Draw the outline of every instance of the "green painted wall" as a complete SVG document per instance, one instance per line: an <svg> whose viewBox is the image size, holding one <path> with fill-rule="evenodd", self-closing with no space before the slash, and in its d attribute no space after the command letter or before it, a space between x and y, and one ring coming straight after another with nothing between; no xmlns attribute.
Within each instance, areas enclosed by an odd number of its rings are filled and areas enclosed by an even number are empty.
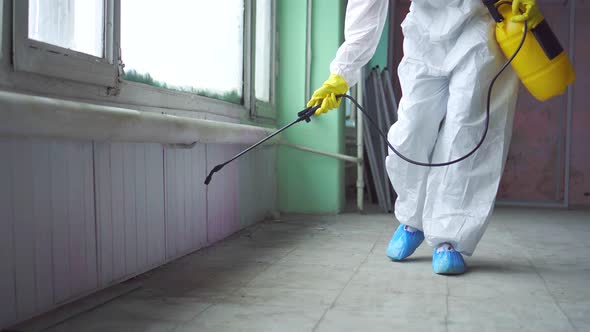
<svg viewBox="0 0 590 332"><path fill-rule="evenodd" d="M336 213L341 211L344 205L344 163L335 159L281 146L278 151L277 161L278 171L278 188L279 208L281 212L312 213ZM307 0L277 0L277 18L279 35L279 63L277 87L277 115L278 126L282 126L296 118L296 113L305 106L306 13ZM329 75L329 65L343 39L344 1L338 0L313 1L312 59L312 89L318 88ZM289 142L326 151L342 153L344 149L344 111L333 110L326 115L315 117L310 124L299 124L284 132L282 137Z"/></svg>
<svg viewBox="0 0 590 332"><path fill-rule="evenodd" d="M368 66L371 68L377 65L379 65L381 69L385 68L387 66L388 46L388 30L387 28L389 24L389 16L388 16L377 48L375 53L373 57L369 62Z"/></svg>

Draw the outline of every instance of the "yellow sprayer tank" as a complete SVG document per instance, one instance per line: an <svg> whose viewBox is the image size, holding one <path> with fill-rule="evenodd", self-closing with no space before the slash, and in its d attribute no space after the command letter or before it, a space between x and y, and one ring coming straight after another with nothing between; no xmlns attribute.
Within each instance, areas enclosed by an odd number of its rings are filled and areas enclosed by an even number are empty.
<svg viewBox="0 0 590 332"><path fill-rule="evenodd" d="M575 81L575 73L573 67L566 53L544 19L539 25L527 32L526 40L518 54L511 63L513 67L523 84L534 97L541 101L563 94L568 86ZM496 39L507 58L511 57L520 43L523 35L523 23L515 23L511 21L512 11L510 2L500 2L495 5L504 20L496 24Z"/></svg>

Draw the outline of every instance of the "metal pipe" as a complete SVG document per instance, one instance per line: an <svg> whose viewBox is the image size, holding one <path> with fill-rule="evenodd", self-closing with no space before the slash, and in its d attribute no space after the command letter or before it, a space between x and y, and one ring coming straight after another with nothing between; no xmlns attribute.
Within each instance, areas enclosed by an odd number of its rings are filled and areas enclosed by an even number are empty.
<svg viewBox="0 0 590 332"><path fill-rule="evenodd" d="M565 145L566 149L565 154L564 191L564 196L563 207L569 207L570 174L571 144L572 113L573 111L573 86L569 85L567 92L566 128L566 140ZM570 22L569 39L569 53L573 63L575 64L574 51L575 53L575 15L576 1L572 0L570 7L570 17L569 24Z"/></svg>
<svg viewBox="0 0 590 332"><path fill-rule="evenodd" d="M5 91L0 91L0 136L37 137L52 137L104 141L147 142L173 144L183 143L188 144L194 143L247 144L255 143L274 132L275 128L264 128L255 126L189 118L86 103L23 94Z"/></svg>
<svg viewBox="0 0 590 332"><path fill-rule="evenodd" d="M387 95L385 87L386 82L384 81L383 77L386 72L386 68L380 73L376 77L378 84L377 94L379 95L379 102L383 109L380 111L383 113L383 117L382 130L387 133L394 122L392 114L392 110L388 104L387 99Z"/></svg>
<svg viewBox="0 0 590 332"><path fill-rule="evenodd" d="M356 127L357 112L357 108L355 104L350 102L349 100L346 100L346 104L349 105L350 109L349 119L353 122ZM357 87L358 86L355 86L349 89L350 93L354 98L358 98Z"/></svg>
<svg viewBox="0 0 590 332"><path fill-rule="evenodd" d="M393 210L392 204L392 200L388 181L387 183L388 175L384 162L387 155L387 150L381 143L381 137L374 135L374 147L377 147L377 160L381 162L378 163L378 170L383 175L378 184L382 189L384 196L385 211L388 212ZM382 93L382 86L381 77L378 65L373 76L375 107L377 118L377 123L382 131L386 133L389 128L387 128L386 109L386 105L384 105L384 99Z"/></svg>
<svg viewBox="0 0 590 332"><path fill-rule="evenodd" d="M386 205L385 193L382 186L383 180L381 177L383 173L381 172L380 163L380 155L377 149L375 149L375 144L379 144L378 139L375 139L374 133L369 126L369 123L363 121L364 129L366 137L365 138L365 142L367 146L367 153L371 169L371 173L373 180L378 203L380 207L383 211L387 212L388 208ZM375 89L373 75L375 75L375 70L372 69L366 81L366 84L364 92L366 96L375 96ZM377 98L369 98L365 101L367 112L375 113L377 105Z"/></svg>
<svg viewBox="0 0 590 332"><path fill-rule="evenodd" d="M382 108L379 113L383 114L383 119L382 128L384 133L387 133L394 122L391 110L387 102L387 97L385 89L385 82L383 79L383 73L387 73L385 68L381 73L377 72L376 80L378 86L377 93L379 97L380 104ZM382 156L383 164L384 180L383 184L386 195L387 201L388 211L393 211L393 191L389 181L388 182L389 177L385 165L385 160L388 154L388 150L387 148L383 150L383 158Z"/></svg>
<svg viewBox="0 0 590 332"><path fill-rule="evenodd" d="M335 153L324 151L319 150L291 143L283 141L280 141L279 144L286 146L303 151L309 152L330 157L349 162L354 163L358 163L358 159L354 157L343 154Z"/></svg>
<svg viewBox="0 0 590 332"><path fill-rule="evenodd" d="M363 130L363 118L360 112L356 111L356 105L354 104L351 106L355 108L356 121L355 121L357 132L357 179L356 183L357 191L357 207L360 213L364 210L364 190L365 186L364 177L364 153ZM363 93L358 91L363 91L364 80L361 76L358 82L359 82L357 86L354 90L355 96L359 102L359 103L363 103Z"/></svg>
<svg viewBox="0 0 590 332"><path fill-rule="evenodd" d="M386 112L391 115L391 122L388 126L387 131L397 122L398 118L397 100L395 94L388 69L384 69L381 76L384 87L383 87L386 100L387 109ZM391 211L394 211L394 205L397 198L397 194L392 186L388 186L390 190L392 196L391 205ZM388 174L386 174L386 180L390 179L389 178ZM389 151L387 150L386 157Z"/></svg>
<svg viewBox="0 0 590 332"><path fill-rule="evenodd" d="M398 118L398 108L397 101L391 80L389 71L387 69L383 71L384 74L382 75L384 82L387 94L388 94L390 103L392 108L391 112L393 112L393 120L392 124L396 122Z"/></svg>

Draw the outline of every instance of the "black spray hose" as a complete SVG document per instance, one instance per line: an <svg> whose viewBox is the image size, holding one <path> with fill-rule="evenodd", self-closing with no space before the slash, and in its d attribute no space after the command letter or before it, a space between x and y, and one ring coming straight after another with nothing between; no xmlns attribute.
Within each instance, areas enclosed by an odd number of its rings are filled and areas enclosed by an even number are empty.
<svg viewBox="0 0 590 332"><path fill-rule="evenodd" d="M519 45L512 56L507 61L493 78L489 85L487 99L486 116L484 132L479 142L470 152L459 158L447 162L439 163L431 163L415 161L405 156L395 149L389 141L386 134L382 131L373 118L367 114L366 110L352 97L346 94L337 95L340 98L346 98L356 105L356 106L370 123L378 132L385 141L389 148L399 157L405 161L415 165L429 167L437 167L448 166L462 161L466 159L476 152L482 145L486 137L489 127L492 89L496 81L504 70L508 67L521 49L526 39L527 30L527 24L525 20L523 35Z"/></svg>
<svg viewBox="0 0 590 332"><path fill-rule="evenodd" d="M356 105L358 109L362 112L369 122L378 132L385 141L388 146L397 156L406 161L415 165L429 167L437 167L448 166L464 160L469 157L480 148L484 141L488 131L490 119L490 115L491 95L494 84L500 75L510 64L522 47L525 41L527 32L527 24L525 20L524 25L523 36L519 45L514 53L502 67L499 71L493 78L489 86L487 98L486 119L484 132L478 144L467 154L457 159L442 163L428 163L415 161L405 156L395 149L388 140L386 135L379 127L372 117L370 117L362 106L352 97L346 94L337 95L338 98L346 98ZM310 122L313 115L320 105L309 107L298 113L298 118L293 121L262 140L246 149L227 161L214 167L205 179L205 184L208 185L212 179L213 174L221 170L223 167L247 153L276 135L287 129L295 124L303 121Z"/></svg>
<svg viewBox="0 0 590 332"><path fill-rule="evenodd" d="M300 122L304 121L309 123L316 110L321 106L317 105L305 109L298 113L298 117L290 123L284 126L270 135L266 137L260 141L244 150L225 162L221 164L216 165L209 173L204 182L205 185L208 185L211 181L214 173L219 171L228 164L242 156L265 142L269 140L283 131Z"/></svg>

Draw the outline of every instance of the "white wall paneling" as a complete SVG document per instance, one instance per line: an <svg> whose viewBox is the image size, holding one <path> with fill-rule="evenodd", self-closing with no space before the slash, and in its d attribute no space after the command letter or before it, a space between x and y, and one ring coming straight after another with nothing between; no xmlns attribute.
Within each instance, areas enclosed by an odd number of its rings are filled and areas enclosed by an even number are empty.
<svg viewBox="0 0 590 332"><path fill-rule="evenodd" d="M208 213L207 222L208 238L209 242L214 242L222 239L238 230L240 226L239 213L239 203L238 199L239 191L239 167L241 167L247 158L251 158L253 155L245 155L245 156L225 166L221 171L217 172L210 183L207 188L207 195ZM234 145L229 146L207 145L207 171L209 171L215 166L231 158L241 151L241 147Z"/></svg>
<svg viewBox="0 0 590 332"><path fill-rule="evenodd" d="M263 146L250 152L234 162L229 164L216 174L208 187L208 233L210 242L215 242L253 223L264 219L270 212L275 211L276 205L276 148L272 146ZM207 145L207 171L232 157L247 147L235 145L227 146Z"/></svg>
<svg viewBox="0 0 590 332"><path fill-rule="evenodd" d="M250 156L246 156L240 161L239 174L239 195L237 195L239 211L239 219L241 227L244 227L267 218L270 213L276 211L276 196L277 190L276 167L276 146L264 146L260 148L252 151Z"/></svg>
<svg viewBox="0 0 590 332"><path fill-rule="evenodd" d="M166 175L165 180L167 233L166 250L168 259L172 259L200 248L207 244L206 189L203 182L206 175L205 170L206 165L205 156L205 145L199 144L190 149L180 149L171 147L165 148L165 163Z"/></svg>
<svg viewBox="0 0 590 332"><path fill-rule="evenodd" d="M92 181L92 145L88 142L48 141L1 139L0 154L4 157L0 171L2 215L0 222L3 238L0 252L0 276L0 301L4 303L0 321L22 320L61 302L96 288L97 283L96 264L96 249L94 221L94 193Z"/></svg>
<svg viewBox="0 0 590 332"><path fill-rule="evenodd" d="M147 270L164 262L165 258L164 244L165 240L163 149L160 144L110 143L95 144L96 185L97 189L97 226L99 235L100 265L100 278L102 286Z"/></svg>
<svg viewBox="0 0 590 332"><path fill-rule="evenodd" d="M255 150L218 172L208 188L203 183L207 170L233 156L245 147L236 145L196 145L191 150L144 143L93 143L89 141L7 138L0 138L0 291L0 329L52 309L59 305L144 272L217 241L246 226L262 219L275 208L276 194L275 147L265 146Z"/></svg>
<svg viewBox="0 0 590 332"><path fill-rule="evenodd" d="M0 308L4 308L0 312L0 327L16 320L16 304L14 262L13 209L12 180L11 174L12 163L8 159L11 148L11 142L6 140L0 140L0 154L3 156L0 162Z"/></svg>

